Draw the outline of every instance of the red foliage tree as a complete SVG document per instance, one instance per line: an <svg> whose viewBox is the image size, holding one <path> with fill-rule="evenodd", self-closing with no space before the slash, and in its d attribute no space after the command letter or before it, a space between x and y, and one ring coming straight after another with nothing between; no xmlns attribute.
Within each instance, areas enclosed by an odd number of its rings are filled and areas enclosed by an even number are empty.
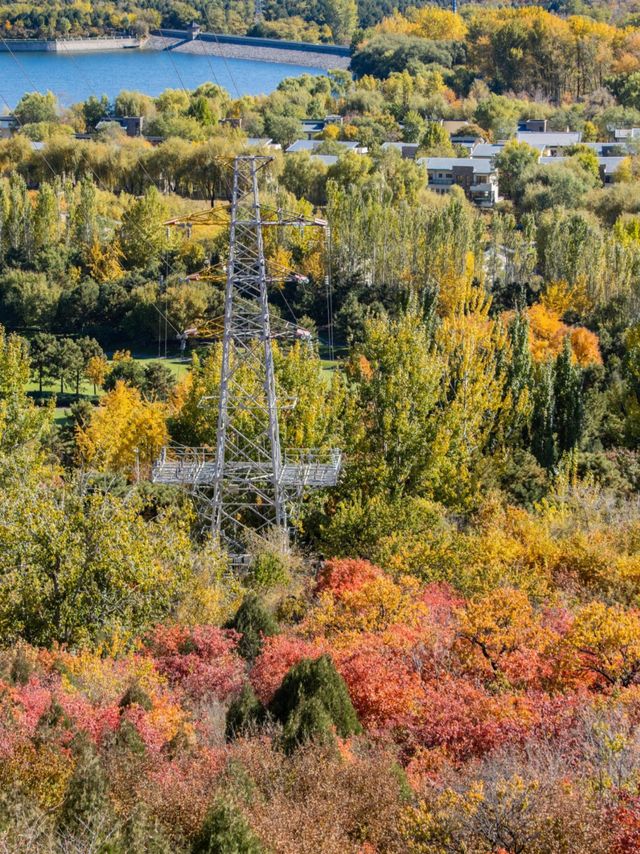
<svg viewBox="0 0 640 854"><path fill-rule="evenodd" d="M339 599L344 592L358 590L366 584L377 579L384 574L380 568L366 560L360 559L333 559L325 562L319 574L315 590L319 594L327 591Z"/></svg>

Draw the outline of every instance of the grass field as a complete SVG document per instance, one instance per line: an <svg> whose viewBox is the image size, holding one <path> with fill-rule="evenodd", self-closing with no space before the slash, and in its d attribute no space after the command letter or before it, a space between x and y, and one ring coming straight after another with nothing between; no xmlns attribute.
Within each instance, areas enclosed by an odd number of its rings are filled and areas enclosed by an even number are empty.
<svg viewBox="0 0 640 854"><path fill-rule="evenodd" d="M190 369L191 361L174 356L169 356L165 359L143 354L133 354L134 359L144 366L157 362L164 364L171 368L178 380L185 376ZM44 382L42 397L40 398L38 381L36 380L30 382L27 388L28 392L35 397L45 400L53 397L60 399L59 382ZM55 423L62 425L69 416L69 406L76 400L73 388L67 385L64 394L64 405L56 406ZM337 360L321 359L322 376L328 384L339 364ZM93 385L87 381L83 381L80 386L80 399L94 399ZM96 396L101 396L104 392L99 388Z"/></svg>
<svg viewBox="0 0 640 854"><path fill-rule="evenodd" d="M136 361L145 366L155 362L159 362L171 368L177 379L181 379L190 369L190 362L174 356L170 356L166 359L155 356L132 354ZM63 424L69 415L69 406L76 400L74 390L71 386L65 385L65 391L64 396L65 404L56 406L55 424ZM48 382L44 381L42 399L60 398L60 388L58 382ZM93 385L87 381L83 381L80 386L80 398L94 398L94 392ZM27 387L27 391L33 396L40 398L39 391L39 384L37 380L32 380ZM96 395L101 396L104 392L99 388Z"/></svg>

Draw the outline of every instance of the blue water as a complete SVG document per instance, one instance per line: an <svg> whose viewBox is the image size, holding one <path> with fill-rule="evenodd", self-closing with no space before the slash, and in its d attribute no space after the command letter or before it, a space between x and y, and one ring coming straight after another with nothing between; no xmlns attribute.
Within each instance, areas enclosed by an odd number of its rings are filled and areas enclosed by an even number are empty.
<svg viewBox="0 0 640 854"><path fill-rule="evenodd" d="M123 50L95 53L64 54L46 53L0 53L0 113L14 107L24 93L30 91L53 91L64 106L86 99L91 94L99 95L106 94L111 100L122 90L136 90L155 96L168 88L194 88L205 82L215 82L227 89L233 97L270 93L284 78L305 74L323 74L323 70L289 64L170 52Z"/></svg>

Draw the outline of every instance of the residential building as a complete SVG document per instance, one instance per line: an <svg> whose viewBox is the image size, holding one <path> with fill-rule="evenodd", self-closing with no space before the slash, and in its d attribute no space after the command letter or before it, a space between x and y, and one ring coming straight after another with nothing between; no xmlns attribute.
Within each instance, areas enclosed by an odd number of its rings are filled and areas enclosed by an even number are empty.
<svg viewBox="0 0 640 854"><path fill-rule="evenodd" d="M12 114L0 116L0 139L11 137L14 134L18 128L18 121Z"/></svg>
<svg viewBox="0 0 640 854"><path fill-rule="evenodd" d="M246 147L264 148L274 150L281 150L281 145L273 142L272 138L262 137L264 138L248 137L246 141Z"/></svg>
<svg viewBox="0 0 640 854"><path fill-rule="evenodd" d="M322 163L326 166L329 167L333 165L338 162L339 158L337 155L317 154L312 154L311 159Z"/></svg>
<svg viewBox="0 0 640 854"><path fill-rule="evenodd" d="M498 143L478 143L472 150L472 157L475 159L487 159L494 160L500 153L504 147L505 143L503 141Z"/></svg>
<svg viewBox="0 0 640 854"><path fill-rule="evenodd" d="M314 139L298 139L285 150L286 154L296 153L302 151L306 151L313 152L327 141ZM368 148L361 146L357 141L349 141L331 140L331 144L339 146L344 152L348 151L352 151L358 154L367 154Z"/></svg>
<svg viewBox="0 0 640 854"><path fill-rule="evenodd" d="M636 141L640 142L640 128L636 127L630 128L617 128L613 129L613 133L614 141L629 142Z"/></svg>
<svg viewBox="0 0 640 854"><path fill-rule="evenodd" d="M621 164L626 158L623 156L598 156L598 163L600 175L602 183L606 185L611 184L615 182L615 174ZM552 165L568 160L563 156L546 156L539 159L540 165Z"/></svg>
<svg viewBox="0 0 640 854"><path fill-rule="evenodd" d="M312 139L323 131L327 125L335 125L342 126L343 122L343 117L336 114L331 114L323 118L305 119L300 122L302 136L307 139Z"/></svg>
<svg viewBox="0 0 640 854"><path fill-rule="evenodd" d="M614 141L612 142L595 142L581 143L595 152L600 157L624 157L633 152L636 146L630 142L619 141L619 142ZM640 138L638 142L640 145Z"/></svg>
<svg viewBox="0 0 640 854"><path fill-rule="evenodd" d="M124 131L128 137L141 137L144 123L144 116L133 116L131 117L111 117L98 122L96 126L97 131L103 130L111 126L117 125Z"/></svg>
<svg viewBox="0 0 640 854"><path fill-rule="evenodd" d="M427 157L416 160L427 170L429 189L440 194L448 193L454 185L461 187L468 199L481 208L492 208L499 200L498 174L491 160L487 158L451 158Z"/></svg>
<svg viewBox="0 0 640 854"><path fill-rule="evenodd" d="M518 131L515 138L519 142L525 142L535 147L543 146L545 156L557 156L566 148L580 143L582 139L582 133L567 131L563 132L549 131L542 132L530 131Z"/></svg>
<svg viewBox="0 0 640 854"><path fill-rule="evenodd" d="M525 132L530 132L543 133L547 132L547 119L527 119L518 122L518 131Z"/></svg>
<svg viewBox="0 0 640 854"><path fill-rule="evenodd" d="M403 159L408 159L415 160L421 143L395 142L384 142L381 147L382 150L391 150L389 149L397 150L401 155Z"/></svg>

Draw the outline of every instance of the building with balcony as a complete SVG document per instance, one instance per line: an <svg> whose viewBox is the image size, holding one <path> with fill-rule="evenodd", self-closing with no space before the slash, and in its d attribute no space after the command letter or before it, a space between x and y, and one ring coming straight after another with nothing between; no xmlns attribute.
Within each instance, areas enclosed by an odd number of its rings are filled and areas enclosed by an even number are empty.
<svg viewBox="0 0 640 854"><path fill-rule="evenodd" d="M480 208L492 208L500 199L499 195L498 174L491 159L485 158L454 158L428 157L416 161L427 170L429 189L436 193L443 194L450 192L452 187L459 186L464 192L467 198Z"/></svg>

